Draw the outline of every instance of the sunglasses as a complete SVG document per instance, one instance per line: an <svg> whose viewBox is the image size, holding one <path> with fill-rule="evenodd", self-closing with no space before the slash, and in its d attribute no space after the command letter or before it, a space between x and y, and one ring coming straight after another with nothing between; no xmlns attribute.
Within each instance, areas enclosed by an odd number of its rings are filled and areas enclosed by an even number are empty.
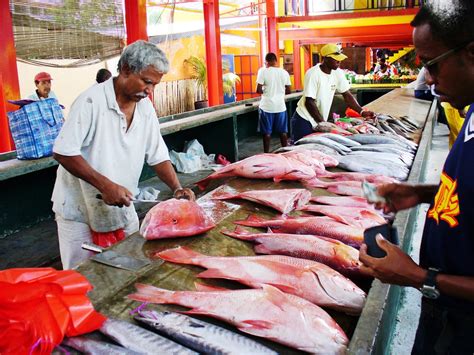
<svg viewBox="0 0 474 355"><path fill-rule="evenodd" d="M461 45L451 49L432 59L426 62L422 61L421 60L422 65L430 74L434 74L437 73L438 69L437 64L446 58L458 51L466 47L471 41L467 41L469 42L465 42Z"/></svg>

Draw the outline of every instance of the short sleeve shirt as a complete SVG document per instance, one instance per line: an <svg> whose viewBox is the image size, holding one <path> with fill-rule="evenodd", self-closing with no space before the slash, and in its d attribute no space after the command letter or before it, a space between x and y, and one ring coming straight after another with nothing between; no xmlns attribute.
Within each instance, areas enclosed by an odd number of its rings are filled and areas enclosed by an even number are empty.
<svg viewBox="0 0 474 355"><path fill-rule="evenodd" d="M325 121L327 121L335 92L342 93L346 92L350 89L350 85L345 77L344 72L340 69L333 70L328 74L324 73L320 68L320 63L306 71L304 83L304 91L302 96L297 105L297 112L301 117L310 122L314 128L317 124L317 123L305 107L306 97L315 99L319 111Z"/></svg>
<svg viewBox="0 0 474 355"><path fill-rule="evenodd" d="M257 76L257 84L263 85L263 93L260 101L259 108L265 112L272 113L277 113L286 111L285 98L285 93L286 87L291 85L290 77L287 71L281 68L275 67L264 67L259 69Z"/></svg>
<svg viewBox="0 0 474 355"><path fill-rule="evenodd" d="M112 78L101 84L92 86L78 97L71 107L69 115L55 142L53 152L66 156L82 156L92 168L112 181L127 188L134 194L138 194L138 183L144 163L153 166L169 159L168 150L160 132L159 122L151 102L148 98L137 102L131 126L127 129L127 122L117 103ZM75 177L60 165L52 197L53 211L65 219L88 223L95 232L107 232L122 228L137 218L133 205L121 208L107 205L96 198L98 190L83 180Z"/></svg>

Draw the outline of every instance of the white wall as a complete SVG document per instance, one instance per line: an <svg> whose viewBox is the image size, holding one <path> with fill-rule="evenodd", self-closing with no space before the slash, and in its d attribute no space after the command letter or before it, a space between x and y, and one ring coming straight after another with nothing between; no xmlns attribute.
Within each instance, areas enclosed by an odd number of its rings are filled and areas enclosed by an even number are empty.
<svg viewBox="0 0 474 355"><path fill-rule="evenodd" d="M102 68L110 70L115 77L117 74L117 67L118 57L106 61L91 65L77 68L55 68L51 67L26 64L22 62L17 62L21 98L25 98L31 94L36 88L34 82L34 76L39 72L44 71L49 73L52 77L52 89L57 96L60 103L65 106L65 115L66 119L70 107L77 96L82 92L94 84L97 71ZM64 65L74 62L74 60L50 60L49 63Z"/></svg>

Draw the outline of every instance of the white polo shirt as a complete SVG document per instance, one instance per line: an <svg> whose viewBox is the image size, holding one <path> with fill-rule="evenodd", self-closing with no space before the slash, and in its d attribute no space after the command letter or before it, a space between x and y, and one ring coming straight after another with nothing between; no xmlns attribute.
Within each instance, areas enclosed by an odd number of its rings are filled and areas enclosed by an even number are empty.
<svg viewBox="0 0 474 355"><path fill-rule="evenodd" d="M113 84L113 77L102 84L92 86L80 95L72 105L67 119L55 142L53 151L64 156L82 156L94 169L114 182L128 188L134 195L138 194L138 184L144 162L153 166L169 159L168 150L160 132L159 122L151 102L148 98L137 102L132 122L128 130L125 116L121 111L116 100ZM59 167L52 197L53 211L65 219L86 223L96 232L107 232L122 228L138 218L133 205L121 208L107 205L95 197L98 190L88 183L72 175L61 166Z"/></svg>
<svg viewBox="0 0 474 355"><path fill-rule="evenodd" d="M285 99L285 86L291 86L290 76L286 70L276 67L263 67L258 70L257 77L257 84L263 85L263 93L260 100L259 107L262 111L270 113L277 113L286 111Z"/></svg>
<svg viewBox="0 0 474 355"><path fill-rule="evenodd" d="M330 72L330 74L324 73L320 68L320 63L308 70L305 75L303 96L301 98L298 102L296 111L301 117L310 122L314 129L317 125L317 123L307 110L305 105L306 97L314 98L319 111L325 121L327 121L335 92L343 93L349 90L350 86L344 74L343 70L339 68Z"/></svg>

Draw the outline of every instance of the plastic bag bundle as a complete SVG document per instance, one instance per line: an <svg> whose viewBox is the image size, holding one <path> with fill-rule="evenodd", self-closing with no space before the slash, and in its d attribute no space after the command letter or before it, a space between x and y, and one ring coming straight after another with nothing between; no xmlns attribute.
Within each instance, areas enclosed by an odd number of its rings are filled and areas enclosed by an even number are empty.
<svg viewBox="0 0 474 355"><path fill-rule="evenodd" d="M93 288L85 277L72 270L58 271L52 268L25 268L23 269L11 269L0 271L0 331L0 353L29 354L49 354L63 340L64 336L74 336L90 332L99 328L106 318L94 310L92 304L85 294Z"/></svg>

